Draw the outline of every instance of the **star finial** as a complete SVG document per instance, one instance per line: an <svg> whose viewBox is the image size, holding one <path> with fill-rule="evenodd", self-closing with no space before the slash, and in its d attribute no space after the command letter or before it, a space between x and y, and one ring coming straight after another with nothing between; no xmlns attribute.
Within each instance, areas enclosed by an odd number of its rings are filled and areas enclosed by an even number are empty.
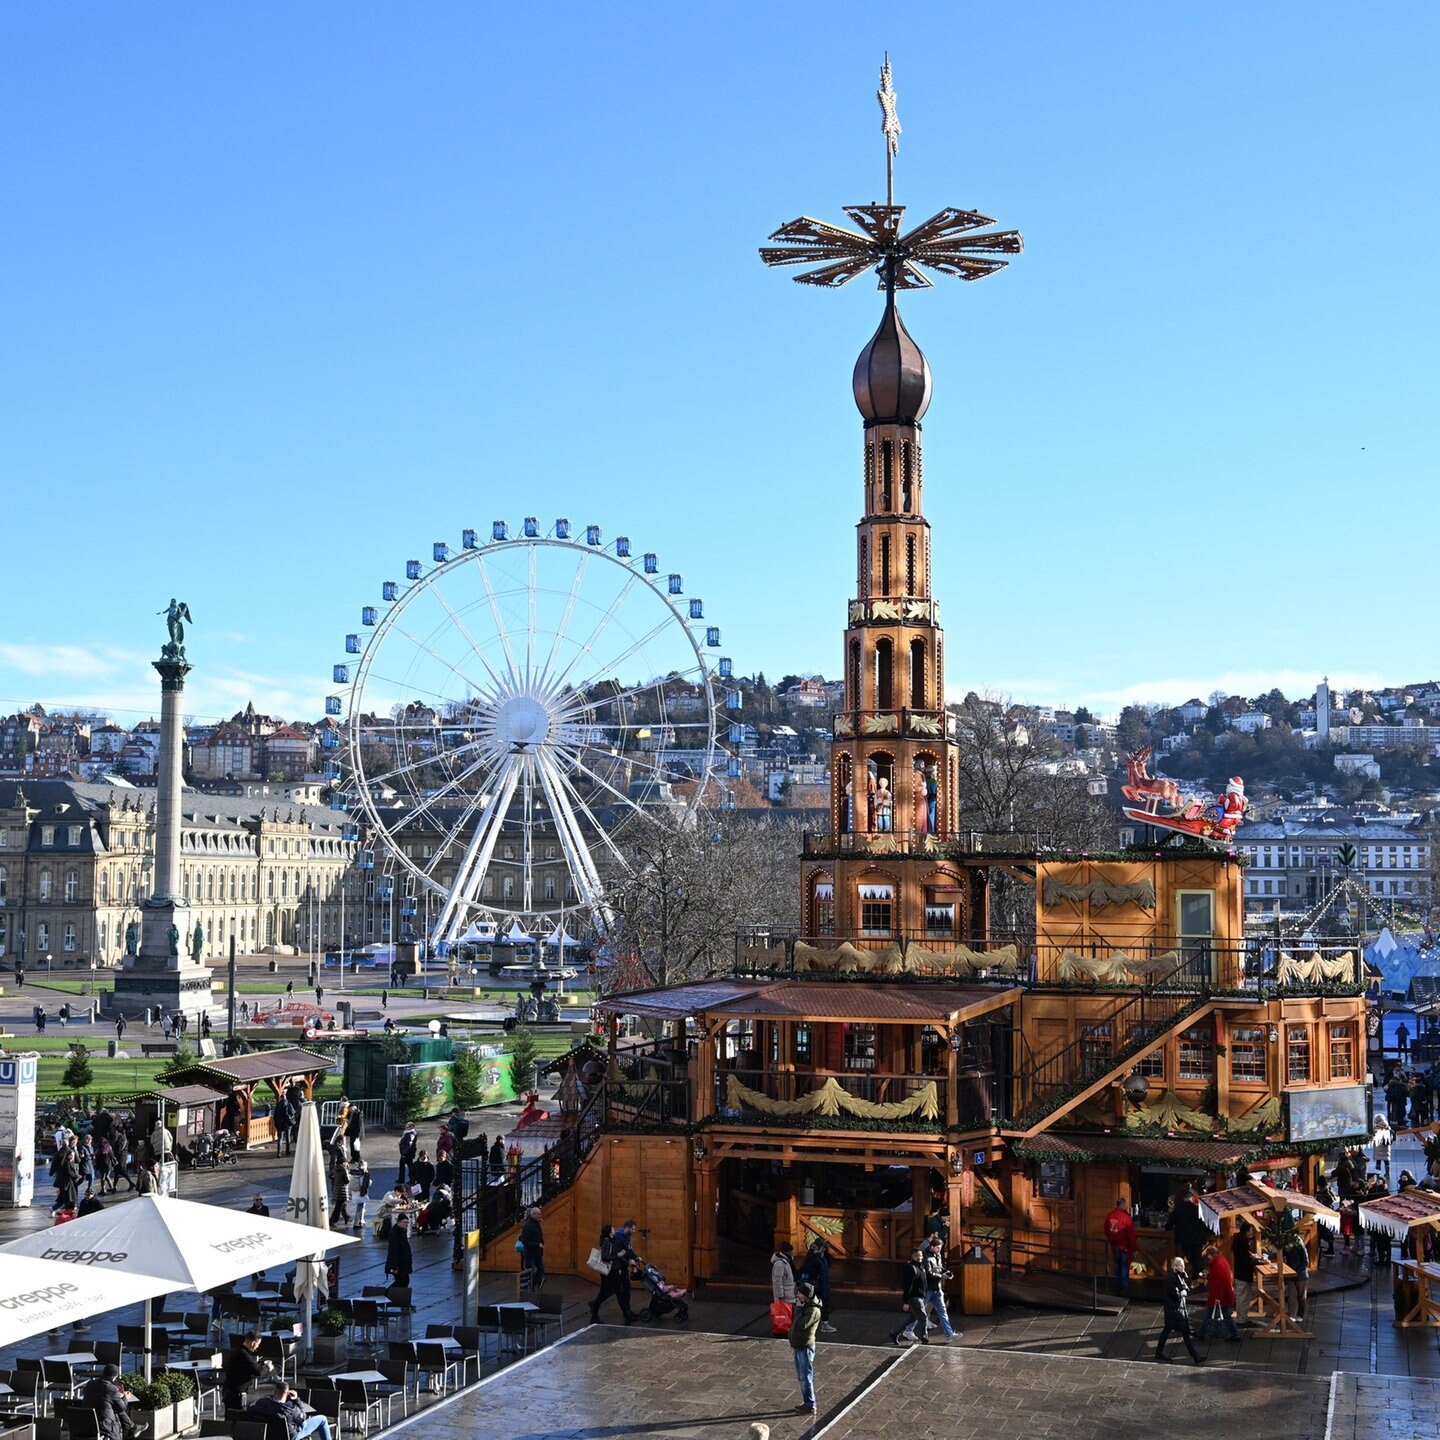
<svg viewBox="0 0 1440 1440"><path fill-rule="evenodd" d="M896 97L892 82L891 67L886 51L880 74L880 88L876 93L882 112L882 132L885 137L887 157L887 204L893 205L893 163L898 150L898 142L901 130L896 109Z"/></svg>

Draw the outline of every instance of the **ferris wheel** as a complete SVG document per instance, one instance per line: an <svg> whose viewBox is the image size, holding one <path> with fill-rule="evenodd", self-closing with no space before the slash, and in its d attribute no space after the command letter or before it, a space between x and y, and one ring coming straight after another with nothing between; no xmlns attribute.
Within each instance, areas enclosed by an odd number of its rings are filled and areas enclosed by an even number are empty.
<svg viewBox="0 0 1440 1440"><path fill-rule="evenodd" d="M547 533L529 516L515 534L504 521L494 521L488 543L466 528L459 550L435 541L430 564L407 560L404 580L383 580L378 603L361 606L360 629L345 636L346 661L334 665L323 742L333 752L327 774L375 840L360 861L402 881L407 916L436 943L537 931L579 910L602 932L608 921L605 876L628 869L619 838L625 827L698 808L727 764L718 739L722 704L739 704L730 658L717 656L721 631L706 621L703 600L685 597L681 574L662 571L655 553L634 554L627 536L606 544L597 525L576 533L560 518Z"/></svg>

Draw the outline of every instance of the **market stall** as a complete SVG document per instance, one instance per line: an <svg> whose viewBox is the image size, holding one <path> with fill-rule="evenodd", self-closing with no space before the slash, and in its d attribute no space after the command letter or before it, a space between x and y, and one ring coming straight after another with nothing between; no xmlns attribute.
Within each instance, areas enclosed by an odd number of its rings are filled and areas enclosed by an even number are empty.
<svg viewBox="0 0 1440 1440"><path fill-rule="evenodd" d="M1411 1187L1400 1193L1361 1203L1358 1208L1358 1215L1363 1228L1381 1233L1413 1250L1416 1257L1396 1259L1393 1263L1396 1303L1396 1326L1402 1328L1440 1328L1440 1264L1419 1258L1424 1253L1420 1241L1426 1232L1440 1231L1440 1193Z"/></svg>

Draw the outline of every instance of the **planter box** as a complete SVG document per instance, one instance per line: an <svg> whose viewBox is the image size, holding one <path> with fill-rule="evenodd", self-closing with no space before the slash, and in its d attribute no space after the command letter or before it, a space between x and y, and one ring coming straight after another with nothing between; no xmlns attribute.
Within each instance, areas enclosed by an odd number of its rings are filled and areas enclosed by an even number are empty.
<svg viewBox="0 0 1440 1440"><path fill-rule="evenodd" d="M348 1363L348 1344L346 1335L332 1336L316 1334L313 1338L313 1359L315 1364L324 1367L333 1367Z"/></svg>
<svg viewBox="0 0 1440 1440"><path fill-rule="evenodd" d="M150 1424L149 1440L166 1440L196 1427L196 1401L194 1397L190 1397L158 1410L131 1410L137 1421Z"/></svg>

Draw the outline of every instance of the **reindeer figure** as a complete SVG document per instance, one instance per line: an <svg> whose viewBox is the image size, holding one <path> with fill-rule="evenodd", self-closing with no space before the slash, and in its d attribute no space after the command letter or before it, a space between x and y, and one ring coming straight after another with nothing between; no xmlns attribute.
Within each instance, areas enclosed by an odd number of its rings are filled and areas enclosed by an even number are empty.
<svg viewBox="0 0 1440 1440"><path fill-rule="evenodd" d="M1175 781L1166 777L1151 776L1147 769L1154 747L1146 746L1128 755L1127 762L1128 783L1122 787L1122 794L1126 799L1139 803L1150 813L1156 813L1162 803L1177 811L1181 806L1180 790Z"/></svg>

